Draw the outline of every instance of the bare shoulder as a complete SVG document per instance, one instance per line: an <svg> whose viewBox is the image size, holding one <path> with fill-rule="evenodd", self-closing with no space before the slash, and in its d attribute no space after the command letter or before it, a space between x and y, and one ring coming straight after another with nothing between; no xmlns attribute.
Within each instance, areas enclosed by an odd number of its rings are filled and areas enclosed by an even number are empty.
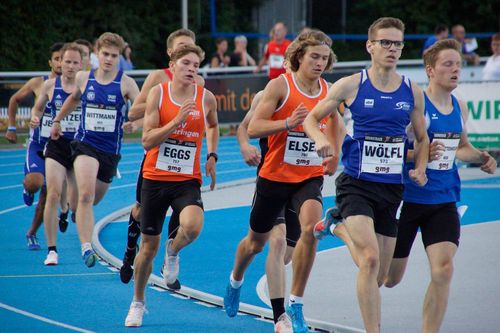
<svg viewBox="0 0 500 333"><path fill-rule="evenodd" d="M465 121L468 119L469 113L468 107L465 101L460 99L458 99L458 103L460 108L460 110L462 117L464 120Z"/></svg>
<svg viewBox="0 0 500 333"><path fill-rule="evenodd" d="M205 91L205 99L204 101L207 106L214 105L216 105L216 98L214 94L210 91L208 89L204 89Z"/></svg>
<svg viewBox="0 0 500 333"><path fill-rule="evenodd" d="M202 76L198 75L195 78L195 80L196 84L197 84L203 87L205 86L205 80Z"/></svg>

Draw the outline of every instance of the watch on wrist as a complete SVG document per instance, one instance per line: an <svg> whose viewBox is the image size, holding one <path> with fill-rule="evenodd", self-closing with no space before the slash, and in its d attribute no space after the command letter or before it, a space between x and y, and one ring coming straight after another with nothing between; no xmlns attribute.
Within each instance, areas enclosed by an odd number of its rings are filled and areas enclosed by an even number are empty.
<svg viewBox="0 0 500 333"><path fill-rule="evenodd" d="M216 162L218 161L218 157L217 153L213 152L209 153L207 155L207 162L211 156L212 157L215 159L215 163Z"/></svg>

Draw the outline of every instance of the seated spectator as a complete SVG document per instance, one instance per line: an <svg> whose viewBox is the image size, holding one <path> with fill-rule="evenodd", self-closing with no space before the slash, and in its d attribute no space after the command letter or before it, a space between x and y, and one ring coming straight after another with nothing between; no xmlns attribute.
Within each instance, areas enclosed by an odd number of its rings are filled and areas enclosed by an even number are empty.
<svg viewBox="0 0 500 333"><path fill-rule="evenodd" d="M247 49L247 39L245 36L241 35L234 38L235 49L232 55L231 53L229 66L256 66L256 61L248 54Z"/></svg>
<svg viewBox="0 0 500 333"><path fill-rule="evenodd" d="M448 27L444 24L439 24L435 27L434 31L434 35L430 36L425 42L423 47L422 54L424 53L426 49L427 49L435 43L440 40L448 38L449 32Z"/></svg>
<svg viewBox="0 0 500 333"><path fill-rule="evenodd" d="M453 38L457 40L462 46L462 55L467 64L472 65L479 65L480 61L480 56L473 51L477 48L477 42L475 38L465 38L466 33L465 29L463 25L457 24L452 27L452 32Z"/></svg>
<svg viewBox="0 0 500 333"><path fill-rule="evenodd" d="M489 57L485 66L483 69L483 80L500 80L500 33L492 35L491 41L491 45L492 55Z"/></svg>
<svg viewBox="0 0 500 333"><path fill-rule="evenodd" d="M131 48L130 46L127 42L123 51L120 57L119 65L119 69L123 71L133 70L134 66L131 59Z"/></svg>
<svg viewBox="0 0 500 333"><path fill-rule="evenodd" d="M228 41L224 38L218 38L216 41L216 51L212 56L210 63L210 67L213 68L220 68L228 66L230 61L230 57L226 55L226 54L228 47Z"/></svg>

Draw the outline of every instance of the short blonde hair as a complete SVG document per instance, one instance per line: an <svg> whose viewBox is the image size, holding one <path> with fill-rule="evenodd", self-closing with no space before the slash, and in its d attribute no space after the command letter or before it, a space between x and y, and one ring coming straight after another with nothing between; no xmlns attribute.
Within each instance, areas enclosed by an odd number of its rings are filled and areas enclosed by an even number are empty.
<svg viewBox="0 0 500 333"><path fill-rule="evenodd" d="M331 69L333 65L337 60L337 58L335 54L331 48L332 44L332 40L322 31L313 29L302 33L298 36L295 39L288 47L285 54L285 60L289 63L291 72L295 72L299 69L300 65L299 60L304 56L306 52L308 47L312 46L327 45L330 51L328 62L325 70Z"/></svg>
<svg viewBox="0 0 500 333"><path fill-rule="evenodd" d="M374 21L370 26L368 30L368 38L369 40L373 40L375 38L375 34L381 29L395 28L399 30L404 34L405 26L404 24L400 19L392 17L381 17Z"/></svg>
<svg viewBox="0 0 500 333"><path fill-rule="evenodd" d="M449 49L454 50L461 54L461 44L454 39L445 39L437 42L427 49L424 53L423 58L425 67L429 66L434 68L438 58L440 52Z"/></svg>
<svg viewBox="0 0 500 333"><path fill-rule="evenodd" d="M197 45L182 45L182 46L173 51L170 57L170 62L175 62L186 55L190 53L194 53L199 57L200 61L200 63L204 60L205 54L203 50Z"/></svg>
<svg viewBox="0 0 500 333"><path fill-rule="evenodd" d="M196 41L196 37L194 32L188 29L178 29L170 34L167 38L166 43L167 48L168 48L172 49L173 47L174 42L177 37L184 36L191 38L195 43Z"/></svg>
<svg viewBox="0 0 500 333"><path fill-rule="evenodd" d="M100 50L103 46L112 47L117 47L119 50L120 55L122 53L125 46L125 42L123 38L119 35L115 33L108 32L104 32L97 40L97 50Z"/></svg>

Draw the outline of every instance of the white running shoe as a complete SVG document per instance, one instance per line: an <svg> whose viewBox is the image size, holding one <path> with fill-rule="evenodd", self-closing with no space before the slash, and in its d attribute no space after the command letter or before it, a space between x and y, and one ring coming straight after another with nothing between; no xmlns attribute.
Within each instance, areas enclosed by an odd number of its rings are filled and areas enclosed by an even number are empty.
<svg viewBox="0 0 500 333"><path fill-rule="evenodd" d="M162 270L165 284L173 284L177 280L179 272L179 255L169 255L169 248L174 239L168 239L166 247L165 258L163 268Z"/></svg>
<svg viewBox="0 0 500 333"><path fill-rule="evenodd" d="M147 311L144 303L140 302L133 301L130 306L129 311L125 320L125 326L128 327L138 327L142 326L142 318L145 312L147 313Z"/></svg>
<svg viewBox="0 0 500 333"><path fill-rule="evenodd" d="M56 251L50 250L44 262L45 265L50 266L57 265L58 263L58 254Z"/></svg>
<svg viewBox="0 0 500 333"><path fill-rule="evenodd" d="M289 317L285 311L278 319L274 326L274 332L277 333L293 333L293 330L291 321Z"/></svg>

